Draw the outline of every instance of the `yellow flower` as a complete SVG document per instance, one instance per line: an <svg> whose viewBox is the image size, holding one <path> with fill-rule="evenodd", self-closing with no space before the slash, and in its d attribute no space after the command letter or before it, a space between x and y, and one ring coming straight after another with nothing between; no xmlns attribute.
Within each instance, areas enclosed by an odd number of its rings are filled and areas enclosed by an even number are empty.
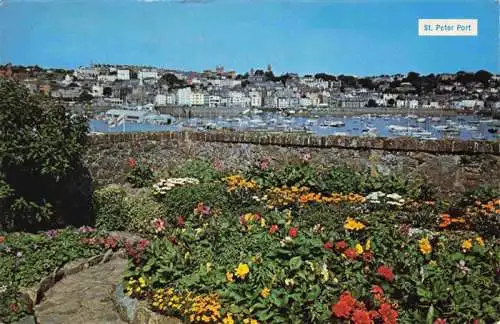
<svg viewBox="0 0 500 324"><path fill-rule="evenodd" d="M355 220L350 217L348 217L345 222L344 225L344 227L346 230L357 231L364 229L366 226L362 223Z"/></svg>
<svg viewBox="0 0 500 324"><path fill-rule="evenodd" d="M470 239L466 240L464 240L462 244L462 248L467 251L471 249L472 247L472 240Z"/></svg>
<svg viewBox="0 0 500 324"><path fill-rule="evenodd" d="M224 318L222 322L224 323L222 324L234 324L234 319L233 321L232 314L230 313L228 313L225 318Z"/></svg>
<svg viewBox="0 0 500 324"><path fill-rule="evenodd" d="M270 294L270 290L266 287L262 289L260 293L260 294L263 298L267 298Z"/></svg>
<svg viewBox="0 0 500 324"><path fill-rule="evenodd" d="M144 278L142 277L141 276L138 280L141 287L146 287L146 282Z"/></svg>
<svg viewBox="0 0 500 324"><path fill-rule="evenodd" d="M436 266L437 266L437 262L435 260L431 260L430 262L429 260L429 265Z"/></svg>
<svg viewBox="0 0 500 324"><path fill-rule="evenodd" d="M432 251L432 247L428 239L427 238L423 238L419 240L419 246L421 253L425 255L431 253Z"/></svg>
<svg viewBox="0 0 500 324"><path fill-rule="evenodd" d="M357 243L355 246L356 253L359 255L361 255L363 252L363 248L361 244Z"/></svg>
<svg viewBox="0 0 500 324"><path fill-rule="evenodd" d="M235 272L237 277L238 277L241 279L245 279L245 278L249 272L249 266L246 264L240 263L236 269Z"/></svg>
<svg viewBox="0 0 500 324"><path fill-rule="evenodd" d="M234 282L234 276L232 272L227 272L226 274L226 278L228 282Z"/></svg>
<svg viewBox="0 0 500 324"><path fill-rule="evenodd" d="M266 226L266 222L264 218L261 218L260 223L261 227L265 227Z"/></svg>
<svg viewBox="0 0 500 324"><path fill-rule="evenodd" d="M367 251L371 249L371 241L372 240L368 239L365 245L365 250Z"/></svg>
<svg viewBox="0 0 500 324"><path fill-rule="evenodd" d="M484 239L483 241L482 237L479 236L475 238L476 241L479 246L484 246Z"/></svg>

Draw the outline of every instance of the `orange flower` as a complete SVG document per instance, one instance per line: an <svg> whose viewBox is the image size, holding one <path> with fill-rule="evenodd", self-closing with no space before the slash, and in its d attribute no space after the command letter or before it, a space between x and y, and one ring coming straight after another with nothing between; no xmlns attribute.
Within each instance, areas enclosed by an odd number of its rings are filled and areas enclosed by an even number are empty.
<svg viewBox="0 0 500 324"><path fill-rule="evenodd" d="M440 228L444 228L448 227L451 223L450 215L448 214L440 214L441 221L439 225Z"/></svg>
<svg viewBox="0 0 500 324"><path fill-rule="evenodd" d="M393 273L392 268L389 267L384 265L381 265L377 270L377 275L381 276L381 277L390 282L392 282L393 281L395 277Z"/></svg>
<svg viewBox="0 0 500 324"><path fill-rule="evenodd" d="M340 296L339 300L336 304L332 305L332 312L336 317L341 318L349 318L351 313L355 307L356 301L348 291L346 291Z"/></svg>
<svg viewBox="0 0 500 324"><path fill-rule="evenodd" d="M379 313L382 319L384 324L395 324L397 323L398 315L397 311L396 311L392 308L390 304L385 303L381 305L379 309Z"/></svg>
<svg viewBox="0 0 500 324"><path fill-rule="evenodd" d="M358 310L355 310L352 317L352 321L356 324L371 324L372 321L371 321L369 313L367 311L360 309L356 309Z"/></svg>
<svg viewBox="0 0 500 324"><path fill-rule="evenodd" d="M5 236L0 236L0 244L2 244L5 240Z"/></svg>

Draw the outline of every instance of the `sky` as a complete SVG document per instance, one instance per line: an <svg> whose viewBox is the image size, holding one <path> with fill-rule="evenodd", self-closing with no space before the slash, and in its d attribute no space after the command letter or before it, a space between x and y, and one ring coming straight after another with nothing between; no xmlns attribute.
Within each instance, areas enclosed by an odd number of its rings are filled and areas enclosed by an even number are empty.
<svg viewBox="0 0 500 324"><path fill-rule="evenodd" d="M0 64L39 65L43 67L74 68L92 63L123 64L138 64L194 71L199 71L220 65L243 74L251 68L264 68L271 64L275 73L295 72L301 74L325 73L358 75L358 76L416 72L427 74L485 69L495 73L500 71L499 14L500 3L496 0L269 0L0 0ZM419 37L417 33L418 18L478 18L479 35L475 37Z"/></svg>

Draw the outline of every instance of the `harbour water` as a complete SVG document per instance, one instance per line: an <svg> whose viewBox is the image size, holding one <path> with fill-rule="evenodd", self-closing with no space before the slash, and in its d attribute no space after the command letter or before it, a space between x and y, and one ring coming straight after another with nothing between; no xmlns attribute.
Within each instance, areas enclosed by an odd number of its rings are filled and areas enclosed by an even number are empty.
<svg viewBox="0 0 500 324"><path fill-rule="evenodd" d="M277 113L265 113L256 115L231 118L224 117L210 118L200 118L180 119L170 125L164 125L136 122L129 122L113 127L112 123L105 120L98 120L94 119L90 121L90 131L94 133L139 132L179 131L188 129L202 131L207 131L217 129L229 129L237 131L255 131L292 132L313 134L321 136L335 135L354 136L393 137L408 136L431 140L445 138L455 138L465 140L500 140L500 120L490 119L484 119L473 115L449 117L428 117L383 115L373 116L369 115L337 117L309 117L287 116Z"/></svg>

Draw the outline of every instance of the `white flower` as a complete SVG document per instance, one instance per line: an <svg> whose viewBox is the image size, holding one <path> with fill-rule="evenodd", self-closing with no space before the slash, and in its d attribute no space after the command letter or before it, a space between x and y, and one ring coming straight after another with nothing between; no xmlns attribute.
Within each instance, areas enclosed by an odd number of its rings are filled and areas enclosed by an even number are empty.
<svg viewBox="0 0 500 324"><path fill-rule="evenodd" d="M285 285L288 286L293 286L295 283L293 279L287 279L289 278L285 279Z"/></svg>
<svg viewBox="0 0 500 324"><path fill-rule="evenodd" d="M402 199L402 195L401 197L400 195L396 193L393 193L386 196L386 197L390 199L396 200L400 201L398 200Z"/></svg>
<svg viewBox="0 0 500 324"><path fill-rule="evenodd" d="M3 285L1 286L0 287L0 294L1 294L7 291L7 286Z"/></svg>
<svg viewBox="0 0 500 324"><path fill-rule="evenodd" d="M323 275L322 281L324 282L328 281L329 277L329 274L328 269L326 264L325 263L322 265L321 272L322 277Z"/></svg>
<svg viewBox="0 0 500 324"><path fill-rule="evenodd" d="M389 205L402 206L402 203L394 201L389 201L385 203Z"/></svg>
<svg viewBox="0 0 500 324"><path fill-rule="evenodd" d="M311 271L315 271L314 263L310 261L305 261L306 264L310 266L311 270Z"/></svg>

